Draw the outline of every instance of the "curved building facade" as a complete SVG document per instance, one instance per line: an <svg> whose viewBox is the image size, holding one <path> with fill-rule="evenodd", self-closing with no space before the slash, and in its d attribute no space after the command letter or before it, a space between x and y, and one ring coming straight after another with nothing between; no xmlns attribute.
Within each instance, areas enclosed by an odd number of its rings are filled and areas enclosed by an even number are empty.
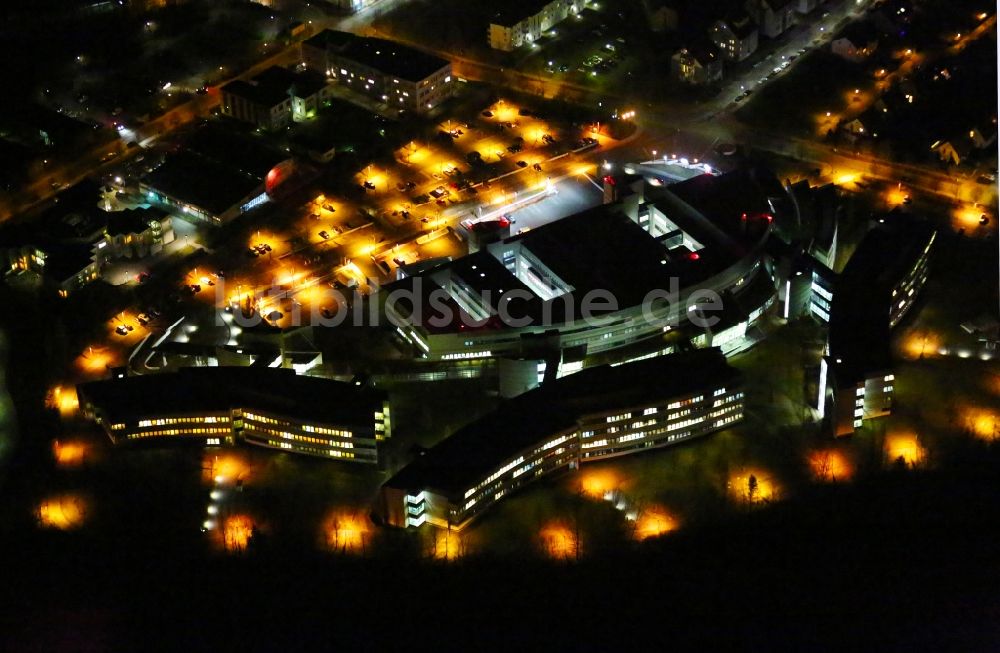
<svg viewBox="0 0 1000 653"><path fill-rule="evenodd" d="M429 360L470 360L499 357L543 357L570 349L585 356L627 347L677 328L694 329L692 336L712 331L727 311L738 324L756 321L773 301L776 293L765 263L765 247L774 222L774 205L766 190L745 171L718 176L706 174L663 188L634 180L625 193L617 193L616 201L496 242L469 256L445 263L383 288L378 297L385 315L397 328L398 337L419 357Z"/></svg>
<svg viewBox="0 0 1000 653"><path fill-rule="evenodd" d="M676 444L725 428L743 419L743 376L728 364L720 350L712 348L659 357L615 367L597 366L545 384L502 405L496 412L466 426L397 472L381 489L375 512L386 525L412 527L428 523L440 527L459 529L500 500L539 477L584 463Z"/></svg>

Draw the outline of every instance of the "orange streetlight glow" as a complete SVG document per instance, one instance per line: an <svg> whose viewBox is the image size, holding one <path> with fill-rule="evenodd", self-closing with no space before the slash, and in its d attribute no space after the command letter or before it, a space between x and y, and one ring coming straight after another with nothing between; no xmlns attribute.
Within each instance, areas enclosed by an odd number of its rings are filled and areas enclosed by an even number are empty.
<svg viewBox="0 0 1000 653"><path fill-rule="evenodd" d="M847 172L840 175L835 178L835 185L845 186L856 181L860 178L859 174L851 172Z"/></svg>
<svg viewBox="0 0 1000 653"><path fill-rule="evenodd" d="M326 546L330 551L345 553L363 553L369 536L370 528L367 518L362 515L342 511L333 513L326 521L324 525L325 541Z"/></svg>
<svg viewBox="0 0 1000 653"><path fill-rule="evenodd" d="M581 484L581 489L584 494L596 498L603 499L606 493L619 488L621 484L621 479L612 470L604 469L597 470L587 470L582 473Z"/></svg>
<svg viewBox="0 0 1000 653"><path fill-rule="evenodd" d="M767 503L778 498L779 489L769 474L759 469L748 469L742 473L731 476L727 486L730 494L735 500L749 504Z"/></svg>
<svg viewBox="0 0 1000 653"><path fill-rule="evenodd" d="M550 522L543 527L540 533L541 544L544 552L551 558L564 560L579 557L579 542L573 531L562 523L556 522Z"/></svg>
<svg viewBox="0 0 1000 653"><path fill-rule="evenodd" d="M936 356L941 345L941 340L937 335L931 332L910 332L904 338L902 344L902 352L907 358L916 359L932 356Z"/></svg>
<svg viewBox="0 0 1000 653"><path fill-rule="evenodd" d="M463 556L466 550L466 535L453 530L439 529L435 529L434 533L433 554L433 558L441 560L454 560Z"/></svg>
<svg viewBox="0 0 1000 653"><path fill-rule="evenodd" d="M87 446L81 442L67 442L53 441L53 452L54 458L58 466L66 468L77 467L83 464L87 451Z"/></svg>
<svg viewBox="0 0 1000 653"><path fill-rule="evenodd" d="M671 515L661 506L651 506L642 510L637 519L634 534L636 539L643 540L653 537L657 537L677 529L679 525L677 519Z"/></svg>
<svg viewBox="0 0 1000 653"><path fill-rule="evenodd" d="M225 521L223 531L223 541L224 547L227 552L236 553L246 551L255 528L253 520L249 517L245 515L235 515L228 517Z"/></svg>
<svg viewBox="0 0 1000 653"><path fill-rule="evenodd" d="M87 507L86 502L82 497L74 495L62 495L49 498L41 502L37 512L40 527L62 530L73 530L81 527L85 519Z"/></svg>
<svg viewBox="0 0 1000 653"><path fill-rule="evenodd" d="M896 464L901 462L910 467L916 467L924 462L926 452L919 442L916 434L908 433L896 433L885 436L885 451L889 464Z"/></svg>
<svg viewBox="0 0 1000 653"><path fill-rule="evenodd" d="M967 425L969 429L975 437L990 441L997 439L1000 434L1000 413L995 412L979 407L968 407L963 412L963 423Z"/></svg>
<svg viewBox="0 0 1000 653"><path fill-rule="evenodd" d="M853 465L847 456L841 451L834 449L812 451L808 457L808 463L814 479L821 482L833 482L849 480L853 475Z"/></svg>
<svg viewBox="0 0 1000 653"><path fill-rule="evenodd" d="M209 453L203 463L203 469L208 483L233 483L247 480L252 470L249 464L242 458L232 453L221 455Z"/></svg>
<svg viewBox="0 0 1000 653"><path fill-rule="evenodd" d="M910 197L909 193L904 190L899 186L888 189L885 197L887 203L891 206L898 206L904 204Z"/></svg>
<svg viewBox="0 0 1000 653"><path fill-rule="evenodd" d="M65 418L74 416L77 412L79 408L79 403L75 388L70 387L66 388L58 385L53 387L48 396L46 401L46 405L59 411L61 417Z"/></svg>
<svg viewBox="0 0 1000 653"><path fill-rule="evenodd" d="M109 349L102 347L89 347L76 359L76 366L82 371L88 374L101 374L107 371L107 369L115 364L116 357Z"/></svg>
<svg viewBox="0 0 1000 653"><path fill-rule="evenodd" d="M955 209L953 213L953 221L957 227L968 229L973 229L980 226L982 217L987 214L982 207L971 204L966 204Z"/></svg>

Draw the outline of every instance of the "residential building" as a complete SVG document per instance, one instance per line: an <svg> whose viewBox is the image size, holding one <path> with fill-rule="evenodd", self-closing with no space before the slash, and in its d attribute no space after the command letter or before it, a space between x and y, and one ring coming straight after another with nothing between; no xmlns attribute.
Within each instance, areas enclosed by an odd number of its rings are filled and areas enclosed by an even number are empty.
<svg viewBox="0 0 1000 653"><path fill-rule="evenodd" d="M715 45L707 41L703 43L693 44L679 50L671 57L671 74L674 79L688 85L701 86L720 81L722 77L722 59Z"/></svg>
<svg viewBox="0 0 1000 653"><path fill-rule="evenodd" d="M332 94L332 88L324 75L310 70L296 72L277 66L273 66L248 81L238 80L228 83L221 88L221 114L252 124L262 129L277 130L289 126L291 122L300 122L314 116L322 104Z"/></svg>
<svg viewBox="0 0 1000 653"><path fill-rule="evenodd" d="M960 132L947 140L935 141L931 146L931 150L937 153L940 160L950 165L960 165L979 152L993 146L997 139L997 123L995 116L990 120L981 120L978 126L974 126L967 131Z"/></svg>
<svg viewBox="0 0 1000 653"><path fill-rule="evenodd" d="M776 38L796 24L798 0L746 0L744 7L749 14L755 21L761 34L770 38Z"/></svg>
<svg viewBox="0 0 1000 653"><path fill-rule="evenodd" d="M591 462L685 442L735 424L743 418L744 399L742 374L728 365L719 349L706 349L647 359L618 366L596 366L544 384L502 404L496 411L464 427L402 468L383 485L374 512L384 524L400 527L415 527L427 523L437 527L459 530L503 498L543 476Z"/></svg>
<svg viewBox="0 0 1000 653"><path fill-rule="evenodd" d="M141 258L159 253L165 245L173 241L174 237L171 218L165 211L152 207L138 207L117 212L109 213L104 239L97 244L98 255L105 260L123 258Z"/></svg>
<svg viewBox="0 0 1000 653"><path fill-rule="evenodd" d="M716 46L724 59L733 62L743 61L756 51L759 39L757 25L746 12L737 12L729 17L715 21L709 29L709 37Z"/></svg>
<svg viewBox="0 0 1000 653"><path fill-rule="evenodd" d="M856 22L849 25L832 41L830 46L833 53L851 62L859 63L870 57L877 49L879 42L878 32L872 23L862 22Z"/></svg>
<svg viewBox="0 0 1000 653"><path fill-rule="evenodd" d="M940 141L935 141L931 146L931 150L937 154L939 160L949 165L959 165L966 161L973 153L975 149L973 143L966 139L960 137L955 139Z"/></svg>
<svg viewBox="0 0 1000 653"><path fill-rule="evenodd" d="M6 249L6 257L9 266L5 278L8 283L16 287L35 288L50 284L55 287L61 297L65 297L96 280L100 274L102 267L101 262L95 259L91 247L85 244L48 244L41 246L26 246L16 249Z"/></svg>
<svg viewBox="0 0 1000 653"><path fill-rule="evenodd" d="M243 443L296 453L359 463L377 464L379 443L391 437L392 424L387 396L379 391L333 380L298 375L292 369L245 367L188 367L175 372L137 376L127 376L82 384L77 387L82 413L101 426L114 444L170 441L222 446Z"/></svg>
<svg viewBox="0 0 1000 653"><path fill-rule="evenodd" d="M513 0L503 4L491 20L488 30L488 38L491 48L506 51L511 51L534 42L555 25L571 16L579 14L586 5L586 0Z"/></svg>
<svg viewBox="0 0 1000 653"><path fill-rule="evenodd" d="M0 252L6 265L5 278L8 283L26 288L53 287L64 297L98 278L104 261L98 256L99 246L104 241L109 215L98 206L101 194L99 186L95 182L83 181L59 194L57 202L28 220L5 226L0 233Z"/></svg>
<svg viewBox="0 0 1000 653"><path fill-rule="evenodd" d="M302 43L302 59L308 68L336 81L343 86L394 109L412 111L422 114L428 113L456 93L457 82L453 75L451 62L390 40L357 36L344 32L325 30Z"/></svg>

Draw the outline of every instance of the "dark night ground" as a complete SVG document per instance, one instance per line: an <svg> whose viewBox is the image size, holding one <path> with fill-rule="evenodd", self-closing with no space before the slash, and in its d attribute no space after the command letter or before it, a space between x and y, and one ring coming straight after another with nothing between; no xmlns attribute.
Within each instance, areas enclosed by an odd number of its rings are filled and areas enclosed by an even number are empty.
<svg viewBox="0 0 1000 653"><path fill-rule="evenodd" d="M815 650L995 650L1000 644L1000 571L996 548L1000 502L997 452L980 448L970 454L983 462L964 461L962 475L898 472L850 487L823 488L745 518L680 534L639 550L568 565L529 560L482 559L439 565L400 557L379 560L317 556L274 549L241 559L205 556L161 540L99 541L34 533L4 540L4 587L0 607L0 641L11 650L135 650L164 647L192 650L282 650L299 645L337 645L370 650L387 646L443 650L571 648L578 650L664 649Z"/></svg>

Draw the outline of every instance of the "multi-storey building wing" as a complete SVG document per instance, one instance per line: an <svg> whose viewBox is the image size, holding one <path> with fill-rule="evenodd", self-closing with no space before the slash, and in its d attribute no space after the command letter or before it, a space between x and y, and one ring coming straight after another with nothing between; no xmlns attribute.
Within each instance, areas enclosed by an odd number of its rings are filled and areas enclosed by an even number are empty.
<svg viewBox="0 0 1000 653"><path fill-rule="evenodd" d="M378 443L391 437L391 418L387 396L382 392L332 380L296 375L293 370L277 368L211 367L207 368L183 368L175 373L123 377L82 384L77 389L83 413L101 426L115 444L158 441L191 441L206 445L230 445L244 443L326 458L372 464L378 463Z"/></svg>
<svg viewBox="0 0 1000 653"><path fill-rule="evenodd" d="M310 70L318 72L352 90L394 109L403 109L423 114L431 111L454 94L457 86L450 62L405 45L384 39L356 36L349 33L332 30L325 30L302 43L302 60Z"/></svg>
<svg viewBox="0 0 1000 653"><path fill-rule="evenodd" d="M742 419L744 401L741 373L728 365L720 349L704 349L614 366L596 366L553 381L510 400L493 413L465 427L400 470L383 486L375 512L386 524L402 527L430 524L461 529L480 513L527 483L553 472L588 462L675 444L727 427Z"/></svg>

